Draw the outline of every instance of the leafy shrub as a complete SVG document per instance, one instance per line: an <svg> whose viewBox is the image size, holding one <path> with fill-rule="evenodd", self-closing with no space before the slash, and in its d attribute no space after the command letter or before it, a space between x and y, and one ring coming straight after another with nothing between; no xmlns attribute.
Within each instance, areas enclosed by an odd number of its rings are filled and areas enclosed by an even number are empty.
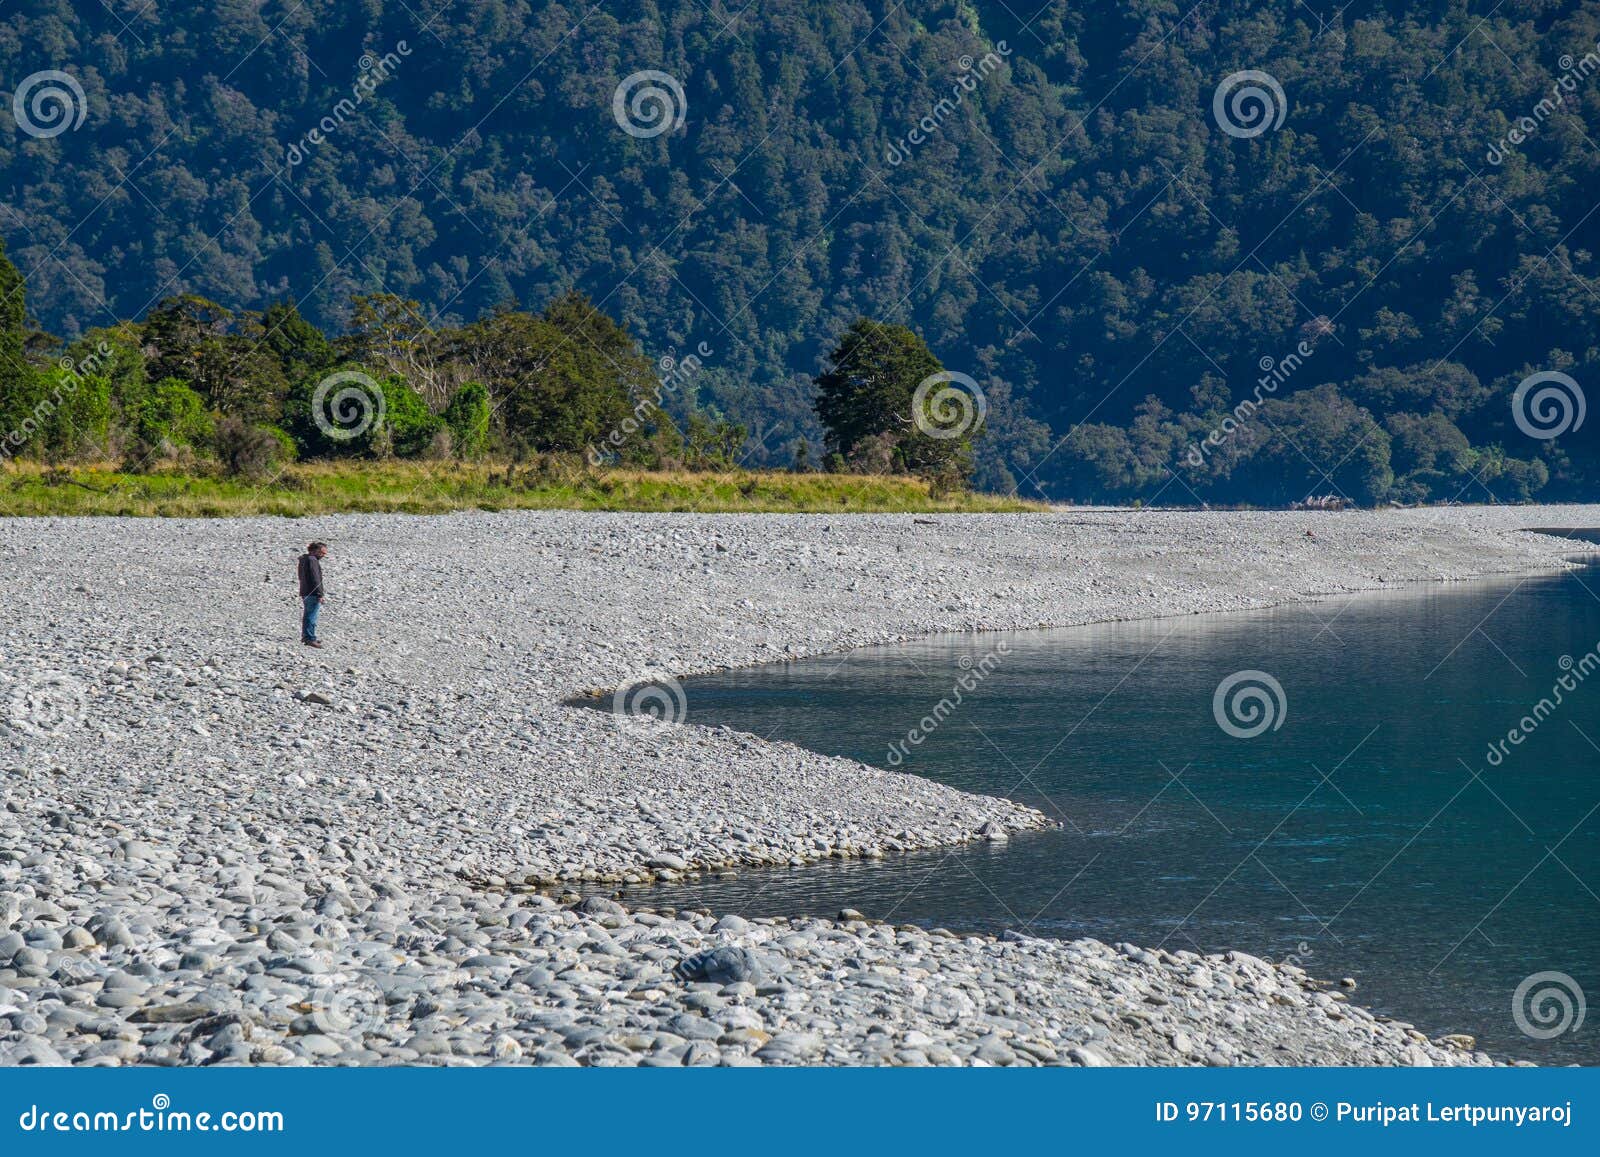
<svg viewBox="0 0 1600 1157"><path fill-rule="evenodd" d="M903 468L903 461L899 454L899 441L893 433L885 432L858 437L852 445L846 461L847 467L852 473L873 474L889 474Z"/></svg>
<svg viewBox="0 0 1600 1157"><path fill-rule="evenodd" d="M228 417L217 423L214 435L214 444L218 462L227 475L252 481L264 481L273 476L293 445L282 432L268 427L247 423L238 418Z"/></svg>
<svg viewBox="0 0 1600 1157"><path fill-rule="evenodd" d="M262 427L268 433L278 442L280 459L286 462L296 460L299 456L299 448L292 436L282 428L274 425L267 425Z"/></svg>
<svg viewBox="0 0 1600 1157"><path fill-rule="evenodd" d="M215 425L200 395L179 379L167 377L150 388L136 417L135 429L138 439L167 453L182 447L199 447L211 443Z"/></svg>
<svg viewBox="0 0 1600 1157"><path fill-rule="evenodd" d="M692 470L724 470L734 468L738 463L740 451L747 440L748 432L746 427L720 418L711 421L699 414L690 414L683 437L685 458Z"/></svg>
<svg viewBox="0 0 1600 1157"><path fill-rule="evenodd" d="M451 458L454 443L449 427L441 426L435 433L431 442L421 456L426 459L433 461L446 461Z"/></svg>
<svg viewBox="0 0 1600 1157"><path fill-rule="evenodd" d="M290 394L284 405L284 426L307 457L389 456L414 457L427 451L442 423L416 391L397 379L379 380L354 367L336 372L347 376L330 382L337 374L301 383Z"/></svg>
<svg viewBox="0 0 1600 1157"><path fill-rule="evenodd" d="M385 415L380 429L374 431L380 440L386 436L389 452L404 458L420 456L428 450L443 424L438 416L434 415L421 395L404 383L393 379L379 383L385 402Z"/></svg>
<svg viewBox="0 0 1600 1157"><path fill-rule="evenodd" d="M443 424L449 429L456 454L463 458L476 458L487 449L490 431L491 411L488 390L482 383L470 382L460 387L450 399L442 415Z"/></svg>
<svg viewBox="0 0 1600 1157"><path fill-rule="evenodd" d="M33 377L33 405L20 426L25 433L31 431L34 453L53 461L99 457L105 453L112 410L111 385L108 377L92 374L81 374L52 366Z"/></svg>

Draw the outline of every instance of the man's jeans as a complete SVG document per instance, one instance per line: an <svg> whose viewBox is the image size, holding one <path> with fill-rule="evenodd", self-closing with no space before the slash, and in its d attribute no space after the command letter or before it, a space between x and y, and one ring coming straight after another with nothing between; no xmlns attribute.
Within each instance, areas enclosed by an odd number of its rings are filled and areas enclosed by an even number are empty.
<svg viewBox="0 0 1600 1157"><path fill-rule="evenodd" d="M321 601L321 597L314 595L303 596L302 641L308 643L317 641L317 627Z"/></svg>

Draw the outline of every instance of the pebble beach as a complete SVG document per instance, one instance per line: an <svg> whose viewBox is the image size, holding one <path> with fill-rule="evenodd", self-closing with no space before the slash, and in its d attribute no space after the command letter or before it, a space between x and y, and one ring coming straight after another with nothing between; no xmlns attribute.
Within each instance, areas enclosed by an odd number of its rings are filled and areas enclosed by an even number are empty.
<svg viewBox="0 0 1600 1157"><path fill-rule="evenodd" d="M1337 981L1237 952L1205 956L1081 940L970 937L840 913L838 919L757 919L676 909L671 885L692 873L739 872L1006 839L1051 822L1035 810L747 734L587 710L572 701L678 676L954 631L1001 630L1248 609L1398 585L1557 569L1583 545L1527 529L1600 526L1598 507L1495 507L1349 512L1068 511L1021 515L662 515L541 512L218 520L11 519L0 522L8 598L0 607L0 1065L761 1065L1490 1065L1464 1033L1433 1039L1404 1022L1373 1016ZM293 559L311 537L330 543L322 651L299 646ZM606 886L655 881L651 909L606 899Z"/></svg>

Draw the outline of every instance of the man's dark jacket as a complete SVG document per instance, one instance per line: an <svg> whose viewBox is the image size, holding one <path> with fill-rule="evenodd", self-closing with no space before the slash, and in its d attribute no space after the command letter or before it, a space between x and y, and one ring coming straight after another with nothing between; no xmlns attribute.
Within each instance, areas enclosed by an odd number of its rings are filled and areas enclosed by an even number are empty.
<svg viewBox="0 0 1600 1157"><path fill-rule="evenodd" d="M309 553L301 555L298 560L299 597L314 596L319 598L324 597L323 578L319 559Z"/></svg>

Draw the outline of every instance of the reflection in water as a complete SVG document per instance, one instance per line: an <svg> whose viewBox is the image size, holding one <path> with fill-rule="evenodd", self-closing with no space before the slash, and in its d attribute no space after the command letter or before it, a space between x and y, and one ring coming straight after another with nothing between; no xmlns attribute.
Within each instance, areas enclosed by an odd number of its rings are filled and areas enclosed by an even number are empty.
<svg viewBox="0 0 1600 1157"><path fill-rule="evenodd" d="M983 931L1022 927L1039 934L1215 951L1231 947L1299 963L1321 977L1357 977L1363 1002L1434 1032L1469 1031L1487 1048L1548 1063L1600 1061L1600 1015L1543 1041L1519 1031L1511 996L1529 974L1560 971L1590 994L1600 992L1600 670L1589 680L1583 659L1600 641L1600 582L1591 571L1347 598L1264 612L1145 621L1057 631L958 636L687 681L690 722L727 725L886 767L903 755L902 770L1035 805L1060 821L1060 829L966 849L697 882L658 893L659 902L760 914L831 913L847 905L879 918ZM1573 686L1549 712L1539 706L1565 676ZM934 709L966 675L968 687L950 711ZM1214 705L1218 686L1241 671L1253 673ZM998 654L992 670L973 687L969 674Z"/></svg>

